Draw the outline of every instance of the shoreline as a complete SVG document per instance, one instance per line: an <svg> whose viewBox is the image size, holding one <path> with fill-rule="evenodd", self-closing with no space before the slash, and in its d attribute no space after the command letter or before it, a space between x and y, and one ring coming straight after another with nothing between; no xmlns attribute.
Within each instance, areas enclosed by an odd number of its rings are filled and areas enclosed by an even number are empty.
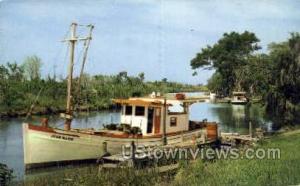
<svg viewBox="0 0 300 186"><path fill-rule="evenodd" d="M53 107L37 106L31 113L30 115L34 116L45 115L53 115L61 113L63 113L67 110L65 108L61 107ZM0 119L5 119L23 117L27 116L27 114L29 109L27 108L25 109L21 109L19 110L7 109L11 111L0 111ZM83 106L79 109L76 109L76 112L83 112L96 111L109 110L115 107L114 104L108 103L107 105L105 104L101 106ZM184 91L172 92L175 93L181 92L188 93L195 93L202 92L206 93L209 91L205 90L190 90L188 91Z"/></svg>
<svg viewBox="0 0 300 186"><path fill-rule="evenodd" d="M67 110L65 109L56 109L50 108L52 109L46 108L40 108L39 110L31 112L32 113L28 116L40 116L44 115L49 116L58 114L63 113ZM15 111L11 112L0 112L0 119L9 119L22 117L26 117L28 112L24 111ZM99 111L110 110L114 108L113 104L108 107L100 107L94 108L96 107L91 107L87 108L87 107L79 109L73 112L83 113Z"/></svg>
<svg viewBox="0 0 300 186"><path fill-rule="evenodd" d="M54 108L44 107L36 107L38 108L34 109L29 116L34 116L49 115L49 116L66 112L66 109L64 108L58 108L52 107ZM20 111L7 111L9 112L4 111L0 111L0 119L6 119L22 117L26 117L28 112L29 111L22 110L18 110ZM91 107L84 106L83 105L81 109L77 109L73 112L84 113L92 111L97 111L110 110L116 107L115 106L114 104L110 104L107 106L101 106L95 107L91 106ZM215 103L216 104L226 103L230 103L228 99L217 99ZM250 102L254 104L260 103L261 102Z"/></svg>

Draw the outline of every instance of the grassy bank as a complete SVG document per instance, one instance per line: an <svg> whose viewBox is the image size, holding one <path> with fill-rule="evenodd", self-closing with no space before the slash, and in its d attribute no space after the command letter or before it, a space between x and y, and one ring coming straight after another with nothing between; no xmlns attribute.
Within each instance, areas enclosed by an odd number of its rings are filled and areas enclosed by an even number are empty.
<svg viewBox="0 0 300 186"><path fill-rule="evenodd" d="M278 160L254 159L250 160L246 159L230 160L219 160L213 163L204 163L199 161L191 166L181 169L177 174L174 181L175 185L181 185L185 184L192 185L265 185L298 185L300 182L300 140L300 130L293 132L277 136L265 141L258 147L267 148L279 148L281 151L281 158Z"/></svg>
<svg viewBox="0 0 300 186"><path fill-rule="evenodd" d="M193 163L183 163L180 169L175 172L171 172L163 175L154 171L136 171L132 169L114 170L98 173L97 167L89 167L81 169L70 169L66 171L57 171L46 176L29 179L18 184L23 185L58 185L62 184L69 185L171 185L256 185L295 185L300 183L300 130L299 130L272 137L256 147L265 148L279 148L281 151L281 158L278 160L256 159L219 160L211 162L200 160L200 159Z"/></svg>
<svg viewBox="0 0 300 186"><path fill-rule="evenodd" d="M39 185L66 185L70 186L81 185L88 185L92 186L99 185L113 185L117 186L122 185L153 185L171 183L174 177L174 173L169 173L161 175L154 171L144 171L146 170L137 171L131 168L118 170L117 169L105 170L98 173L98 167L94 166L90 166L88 167L76 168L54 171L49 174L29 177L22 181L15 182L11 185L41 186Z"/></svg>

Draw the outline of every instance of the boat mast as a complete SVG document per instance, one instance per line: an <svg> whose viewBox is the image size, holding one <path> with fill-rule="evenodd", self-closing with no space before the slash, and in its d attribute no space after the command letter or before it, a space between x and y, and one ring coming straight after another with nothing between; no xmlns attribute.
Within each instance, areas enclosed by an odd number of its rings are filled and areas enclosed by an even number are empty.
<svg viewBox="0 0 300 186"><path fill-rule="evenodd" d="M65 122L64 127L65 130L70 130L71 128L71 124L73 116L72 109L72 86L73 76L74 56L75 46L76 42L82 40L87 42L86 45L87 43L84 59L84 63L85 63L87 52L88 46L91 39L91 36L92 30L94 27L93 25L89 25L90 29L90 34L88 37L84 38L78 38L76 35L76 33L77 23L72 23L71 26L71 35L69 39L63 41L68 41L70 44L70 59L68 71L67 91L66 114L62 114L62 117L65 118ZM83 69L81 70L82 72L80 73L83 73Z"/></svg>
<svg viewBox="0 0 300 186"><path fill-rule="evenodd" d="M94 27L93 25L88 25L88 26L90 29L89 34L85 42L84 43L85 49L84 53L83 60L80 73L79 84L80 85L82 79L84 68L86 61L88 49L89 49L90 41L92 38L92 31Z"/></svg>
<svg viewBox="0 0 300 186"><path fill-rule="evenodd" d="M76 104L77 106L80 105L81 95L81 85L84 69L87 57L87 53L89 48L90 42L90 41L92 38L92 33L94 26L90 24L86 26L90 28L88 37L86 39L84 43L84 48L85 46L84 52L82 64L79 78L78 83L78 93L77 104Z"/></svg>
<svg viewBox="0 0 300 186"><path fill-rule="evenodd" d="M76 35L76 31L77 23L72 23L71 26L71 36L69 40L68 40L70 44L70 59L68 71L68 75L67 90L67 97L66 110L65 119L66 119L64 127L65 130L70 130L71 126L72 116L72 86L73 72L74 60L74 56L75 44L77 40Z"/></svg>

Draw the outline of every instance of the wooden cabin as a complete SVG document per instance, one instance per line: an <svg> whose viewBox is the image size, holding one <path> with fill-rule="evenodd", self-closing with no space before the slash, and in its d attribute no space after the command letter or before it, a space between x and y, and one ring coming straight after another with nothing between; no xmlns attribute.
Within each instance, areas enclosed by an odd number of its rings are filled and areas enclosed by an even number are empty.
<svg viewBox="0 0 300 186"><path fill-rule="evenodd" d="M122 109L121 116L121 123L130 125L132 127L138 127L141 129L143 136L149 136L153 135L162 134L163 132L164 117L165 115L166 127L166 133L172 133L182 131L189 131L189 106L195 101L187 100L168 99L160 98L130 98L128 99L114 99L114 102L120 104ZM164 113L166 109L166 114Z"/></svg>

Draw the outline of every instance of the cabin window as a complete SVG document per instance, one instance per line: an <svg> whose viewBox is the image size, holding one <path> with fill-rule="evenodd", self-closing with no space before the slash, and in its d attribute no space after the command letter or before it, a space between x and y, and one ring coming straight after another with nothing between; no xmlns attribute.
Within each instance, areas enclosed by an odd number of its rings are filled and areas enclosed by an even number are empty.
<svg viewBox="0 0 300 186"><path fill-rule="evenodd" d="M182 104L173 104L172 106L168 108L168 114L171 115L175 115L186 114L186 110L187 110L185 106Z"/></svg>
<svg viewBox="0 0 300 186"><path fill-rule="evenodd" d="M176 126L177 126L177 117L171 117L170 120L170 125L171 127Z"/></svg>
<svg viewBox="0 0 300 186"><path fill-rule="evenodd" d="M126 106L125 109L125 115L132 115L132 106Z"/></svg>
<svg viewBox="0 0 300 186"><path fill-rule="evenodd" d="M135 115L138 116L144 116L145 114L145 107L140 106L136 106Z"/></svg>

